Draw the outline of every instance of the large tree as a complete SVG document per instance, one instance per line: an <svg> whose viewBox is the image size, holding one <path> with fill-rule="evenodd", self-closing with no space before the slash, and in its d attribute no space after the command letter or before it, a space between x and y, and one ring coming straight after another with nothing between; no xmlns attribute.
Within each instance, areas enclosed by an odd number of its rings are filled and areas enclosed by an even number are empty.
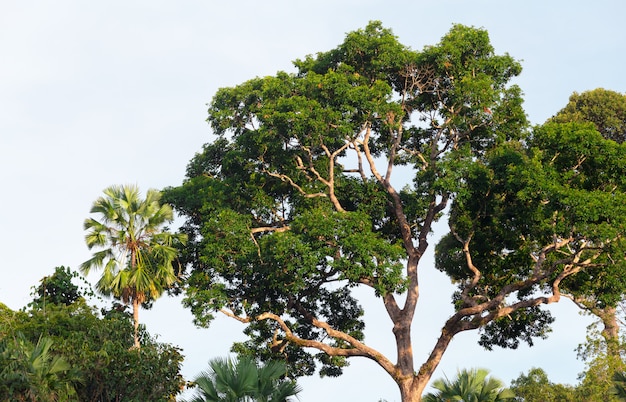
<svg viewBox="0 0 626 402"><path fill-rule="evenodd" d="M587 269L601 269L607 247L618 247L624 226L624 194L613 186L624 166L593 173L593 166L607 167L622 149L603 161L585 157L577 137L562 145L552 136L554 131L580 132L575 126L547 128L529 137L519 88L509 82L522 68L510 55L496 55L485 30L455 25L440 42L419 52L407 48L388 30L375 21L362 30L351 32L338 48L295 62L296 72L255 79L217 92L209 108L209 121L217 137L190 162L183 186L166 190L166 199L188 219L182 230L191 237L184 256L191 268L186 285L186 302L200 325L207 325L217 310L246 323L250 341L237 346L237 351L251 350L265 358L277 354L293 363L293 374L310 374L317 358L323 375L339 375L348 358L361 356L377 362L398 384L403 401L418 401L454 335L466 330L483 329L483 345L514 347L522 340L532 343L533 337L544 336L553 318L539 306L560 300L559 285L565 278ZM437 263L459 286L452 299L456 310L446 321L429 357L416 368L412 348L414 336L421 334L413 322L420 295L420 272L431 268L423 260L434 223L449 209L450 233L437 248ZM364 342L363 310L351 290L364 286L381 300L392 324L397 356L387 356Z"/></svg>
<svg viewBox="0 0 626 402"><path fill-rule="evenodd" d="M102 275L96 285L97 290L106 295L112 295L126 303L132 303L134 323L134 347L140 347L138 332L140 306L157 298L177 281L177 273L173 266L177 256L176 243L185 243L186 235L176 235L164 230L163 226L173 220L172 206L160 203L161 193L156 190L149 190L143 200L137 187L132 185L125 186L112 186L104 190L105 196L98 198L94 203L90 212L97 215L99 219L89 218L85 220L84 227L87 231L86 242L89 248L103 248L95 253L92 258L82 264L79 269L87 275L92 268L103 269Z"/></svg>

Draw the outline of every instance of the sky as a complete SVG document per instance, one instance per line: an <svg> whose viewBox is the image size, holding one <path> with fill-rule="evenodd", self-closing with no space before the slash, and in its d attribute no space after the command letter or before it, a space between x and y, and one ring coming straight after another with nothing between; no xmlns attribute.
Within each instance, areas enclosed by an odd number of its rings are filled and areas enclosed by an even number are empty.
<svg viewBox="0 0 626 402"><path fill-rule="evenodd" d="M455 22L487 29L497 53L507 53L521 61L524 71L515 81L524 91L525 107L531 123L540 124L566 105L570 94L600 87L626 93L623 71L626 60L626 4L620 0L579 1L575 0L479 0L401 1L397 0L239 1L86 1L82 0L34 1L0 1L0 251L3 255L0 301L15 310L29 303L31 287L61 264L75 269L91 255L84 242L83 223L94 200L111 184L136 184L144 190L182 184L187 163L212 138L205 111L217 89L281 71L293 71L292 60L337 47L348 32L364 27L370 20L379 20L399 37L400 42L416 50L436 44ZM565 299L551 308L558 321L550 338L516 351L498 350L486 352L476 344L476 332L457 335L433 377L453 377L459 368L484 367L507 383L532 367L543 367L552 381L574 384L584 367L573 349L584 340L590 317L584 317ZM242 340L243 325L222 316L208 329L194 328L190 312L182 308L179 299L163 297L150 311L141 311L140 319L159 340L181 346L186 357L182 372L188 380L205 368L209 358L226 356L233 340ZM369 360L354 360L341 378L320 378L316 376L300 380L300 401L400 401L398 388L382 369ZM414 350L417 363L425 359L451 309L449 301L452 288L447 279L433 270L431 253L423 269L421 298L414 326ZM391 327L380 302L367 293L361 293L367 321L366 342L394 356ZM431 244L446 230L440 225Z"/></svg>

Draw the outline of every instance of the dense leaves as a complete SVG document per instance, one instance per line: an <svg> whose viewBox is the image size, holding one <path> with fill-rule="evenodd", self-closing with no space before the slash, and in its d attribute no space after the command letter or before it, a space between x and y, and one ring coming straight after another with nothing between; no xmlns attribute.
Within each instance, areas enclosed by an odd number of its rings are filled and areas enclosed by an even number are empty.
<svg viewBox="0 0 626 402"><path fill-rule="evenodd" d="M568 104L550 120L557 122L590 122L594 124L597 130L601 133L604 138L613 140L619 143L626 141L626 95L613 91L600 88L580 93L573 93L570 97Z"/></svg>
<svg viewBox="0 0 626 402"><path fill-rule="evenodd" d="M615 267L615 269L604 270L598 275L579 275L576 281L567 284L571 286L572 293L568 295L581 309L596 316L603 324L602 336L610 354L616 357L621 355L619 335L620 335L617 312L619 310L618 303L622 302L625 292L622 269ZM604 138L623 143L626 138L626 96L613 91L598 88L587 92L572 94L569 103L550 120L556 122L588 122L593 124L596 129ZM614 154L620 147L614 147L603 151L608 154ZM586 174L593 180L602 180L589 172ZM608 173L599 169L604 176ZM619 265L623 260L617 259ZM580 142L584 146L586 142Z"/></svg>
<svg viewBox="0 0 626 402"><path fill-rule="evenodd" d="M489 376L489 371L485 369L472 369L470 370L460 370L454 380L442 379L435 380L432 385L437 391L433 393L426 394L423 399L426 402L466 401L479 402L498 402L513 401L514 393L510 390L505 388L503 383L499 380Z"/></svg>
<svg viewBox="0 0 626 402"><path fill-rule="evenodd" d="M78 286L72 283L72 278L76 275L73 275L69 268L63 267L57 267L53 275L45 277L41 280L41 284L37 287L36 292L37 297L33 301L33 306L44 307L46 303L70 305L81 297L81 293Z"/></svg>
<svg viewBox="0 0 626 402"><path fill-rule="evenodd" d="M613 380L613 387L612 392L618 400L622 401L626 400L626 372L616 372L612 378Z"/></svg>
<svg viewBox="0 0 626 402"><path fill-rule="evenodd" d="M287 374L286 363L279 361L270 361L263 365L259 365L253 358L243 357L235 360L216 358L209 361L209 369L196 377L193 382L197 389L196 395L188 402L286 402L301 391L300 387L293 381L283 377Z"/></svg>
<svg viewBox="0 0 626 402"><path fill-rule="evenodd" d="M467 175L467 192L459 192L451 211L451 232L437 247L437 266L462 283L457 302L459 307L467 307L480 300L494 297L504 286L514 287L526 280L531 285L517 291L518 304L529 302L535 298L533 291L556 285L570 293L591 294L607 305L614 305L622 297L620 279L626 272L626 261L619 256L625 254L623 234L626 228L625 148L610 140L606 140L590 125L550 123L535 129L526 146L512 144L489 154L487 159L471 169ZM480 342L487 346L494 345L516 347L520 338L532 344L531 336L544 336L552 318L535 305L529 310L516 312L492 321L486 326ZM466 268L468 254L480 277ZM473 278L477 281L470 290L463 285ZM469 254L463 252L464 245L471 250Z"/></svg>
<svg viewBox="0 0 626 402"><path fill-rule="evenodd" d="M510 389L515 393L516 401L525 402L552 402L571 401L576 400L574 387L554 383L549 380L545 371L540 368L533 368L526 374L520 374L520 376L512 381Z"/></svg>
<svg viewBox="0 0 626 402"><path fill-rule="evenodd" d="M185 384L180 371L183 359L179 348L169 344L159 343L140 327L139 337L141 349L133 348L133 319L124 311L112 310L102 317L80 297L67 306L62 299L57 303L47 303L45 309L33 303L31 310L15 312L5 308L0 311L0 339L6 350L13 350L12 354L19 353L33 355L32 350L37 351L37 345L45 341L43 350L49 355L48 364L43 366L58 373L55 378L58 383L72 386L76 393L58 394L66 395L59 400L108 402L127 401L173 401ZM60 288L71 288L71 279L74 275L70 272L69 276L62 275L67 281L56 281ZM25 384L29 387L41 387L43 383L34 382L27 377L22 376L21 384ZM12 375L33 371L26 367L20 370L11 370ZM17 362L26 363L30 361L20 357ZM67 368L59 370L64 367L60 362L65 362ZM8 371L10 366L2 364ZM0 388L1 393L7 388Z"/></svg>
<svg viewBox="0 0 626 402"><path fill-rule="evenodd" d="M72 369L69 363L60 354L54 354L50 351L53 341L49 338L40 336L35 345L26 339L22 333L18 332L11 335L0 337L0 396L1 400L24 401L78 401L74 385L82 381L76 369Z"/></svg>
<svg viewBox="0 0 626 402"><path fill-rule="evenodd" d="M603 139L591 125L551 124L528 131L519 88L508 82L522 71L519 63L507 54L496 55L485 30L456 25L435 45L416 52L401 44L389 29L376 22L349 34L337 48L295 61L296 72L252 79L237 86L218 90L209 107L208 121L217 137L190 161L183 185L165 190L164 197L187 219L181 231L190 238L181 255L188 266L185 303L190 307L198 324L208 325L217 310L248 324L249 341L236 345L237 351L267 359L280 356L291 364L293 373L310 374L317 358L321 374L338 375L350 356L364 356L377 362L398 384L404 401L417 400L453 337L461 331L483 328L482 345L512 347L546 335L553 318L540 306L560 300L560 286L603 292L592 279L603 275L611 262L623 255L625 158L621 146ZM417 370L412 356L412 323L419 296L419 274L433 224L449 211L450 230L436 249L437 266L459 286L452 300L457 310L447 321L426 362ZM360 286L368 288L382 301L393 325L398 359L395 363L365 343L363 312L351 289ZM621 262L609 269L623 270Z"/></svg>

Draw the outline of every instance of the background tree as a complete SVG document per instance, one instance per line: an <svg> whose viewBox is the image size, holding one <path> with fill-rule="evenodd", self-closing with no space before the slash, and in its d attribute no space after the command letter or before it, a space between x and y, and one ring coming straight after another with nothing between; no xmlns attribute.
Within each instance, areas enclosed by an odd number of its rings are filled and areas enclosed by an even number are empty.
<svg viewBox="0 0 626 402"><path fill-rule="evenodd" d="M58 304L46 303L45 312L42 305L31 303L30 309L23 311L12 311L7 308L0 308L0 341L11 344L20 333L26 342L35 345L41 336L52 341L49 352L52 356L62 356L68 364L80 374L81 381L75 384L76 398L71 400L108 402L129 401L174 401L177 394L184 388L185 382L180 372L183 359L179 348L169 344L159 343L148 334L143 327L139 328L140 349L134 348L134 329L132 317L127 313L113 309L103 317L98 315L95 308L88 305L85 296L92 291L78 289L79 297L67 306L61 299ZM75 275L72 271L69 275L61 275L69 282ZM70 283L57 283L60 288L70 288Z"/></svg>
<svg viewBox="0 0 626 402"><path fill-rule="evenodd" d="M613 140L619 143L626 141L626 95L615 91L608 90L601 88L579 93L575 92L570 96L568 104L554 116L550 119L555 122L565 123L570 122L592 122L604 138Z"/></svg>
<svg viewBox="0 0 626 402"><path fill-rule="evenodd" d="M540 368L533 368L526 374L522 374L511 382L510 390L516 395L516 401L523 402L552 402L571 401L575 400L574 387L552 383L549 379L545 371Z"/></svg>
<svg viewBox="0 0 626 402"><path fill-rule="evenodd" d="M625 172L619 161L621 150L606 144L592 128L593 154L581 153L590 142L576 126L551 126L535 132L529 139L519 88L508 84L522 69L509 55L495 55L486 31L455 25L440 43L417 53L402 45L390 31L375 22L349 35L336 49L294 62L297 72L253 79L233 88L220 89L209 107L209 121L218 137L190 162L183 186L166 190L166 197L187 219L182 231L191 239L183 257L192 267L187 279L185 300L199 325L207 325L217 310L246 323L250 341L235 347L265 358L278 355L292 364L291 374L311 374L317 359L322 375L339 375L351 356L372 359L397 382L403 401L418 401L453 337L460 332L483 328L482 345L513 347L545 335L553 318L539 306L559 300L562 280L587 269L599 273L611 255L620 255L626 200L618 182ZM437 246L437 266L460 286L453 299L456 310L448 319L428 358L416 368L412 351L412 324L419 297L419 275L433 225L449 207L451 233ZM396 362L364 343L363 310L351 292L356 287L366 287L381 300L392 323L397 358ZM559 129L568 141L561 144L555 134Z"/></svg>
<svg viewBox="0 0 626 402"><path fill-rule="evenodd" d="M459 371L456 378L451 382L447 378L435 380L431 386L438 391L434 393L428 393L423 397L424 402L468 401L477 402L498 402L513 401L514 393L505 387L503 382L495 378L489 376L489 371L485 369L472 369L468 370L464 369Z"/></svg>
<svg viewBox="0 0 626 402"><path fill-rule="evenodd" d="M592 125L575 123L563 124L549 123L536 129L528 142L529 148L526 153L532 160L541 162L541 171L520 169L523 165L515 160L515 153L499 155L500 160L487 174L491 176L490 182L496 184L501 180L504 190L489 186L488 190L494 197L494 203L487 197L475 204L476 194L472 194L466 207L475 215L471 228L481 228L472 233L475 244L505 239L505 232L516 234L501 254L496 256L486 249L472 255L472 263L482 266L490 266L509 259L516 261L524 257L524 251L544 243L551 237L555 243L570 238L568 248L559 251L560 256L571 254L570 266L554 270L551 275L562 275L573 269L576 275L566 275L551 284L559 286L552 292L557 298L561 291L571 295L581 295L607 306L615 306L622 294L620 279L625 274L623 205L612 201L624 196L625 183L623 177L625 150L624 146L603 138ZM576 390L576 400L606 400L612 372L623 364L618 352L607 355L606 342L603 350L596 350L581 383ZM532 330L534 334L540 334L540 311L533 311L533 315L514 315L489 323L484 329L481 341L484 345L518 346L511 342L508 331ZM453 267L463 265L455 261L448 247L439 259L449 272L454 275ZM533 208L524 213L525 206L532 205L532 197L542 197L541 208ZM492 215L480 211L504 211L505 220L492 220ZM469 220L467 216L457 216L453 210L451 220L465 226ZM517 295L521 302L529 300L523 292ZM530 254L534 262L540 254L533 250ZM553 263L547 260L542 263L548 266ZM542 236L543 231L544 240L538 240L537 235ZM540 273L534 267L533 275Z"/></svg>
<svg viewBox="0 0 626 402"><path fill-rule="evenodd" d="M216 358L209 361L209 370L202 373L194 379L194 384L198 389L197 395L188 402L220 402L224 401L233 402L253 401L258 402L284 402L297 395L301 390L297 383L284 377L288 372L284 362L275 360L259 366L254 359L245 356L235 360Z"/></svg>
<svg viewBox="0 0 626 402"><path fill-rule="evenodd" d="M586 363L586 370L579 375L580 382L575 389L575 396L573 400L605 402L614 402L619 401L619 398L613 394L615 373L619 373L624 366L622 361L618 361L613 357L606 354L598 357Z"/></svg>
<svg viewBox="0 0 626 402"><path fill-rule="evenodd" d="M105 295L112 295L126 303L132 303L135 335L134 344L136 348L140 346L138 333L140 305L157 298L177 281L177 274L172 265L178 255L175 246L177 242L185 243L185 235L174 235L164 230L163 226L173 220L173 212L169 205L160 203L161 193L150 189L142 200L137 186L111 186L104 190L105 195L94 202L90 212L98 215L100 220L91 218L86 219L84 226L87 231L86 242L89 248L97 247L104 249L95 253L91 259L83 263L80 268L84 274L88 274L92 268L103 268L103 273L95 288Z"/></svg>
<svg viewBox="0 0 626 402"><path fill-rule="evenodd" d="M616 361L621 361L620 336L619 304L623 299L626 289L623 279L624 272L619 269L606 270L601 278L597 278L590 280L581 275L578 281L568 281L567 286L564 291L574 302L581 309L597 317L604 325L601 333L607 353L613 356ZM623 143L626 139L626 95L613 91L598 88L587 92L572 94L568 104L549 121L565 123L570 122L591 122L604 138ZM590 345L592 349L599 345Z"/></svg>
<svg viewBox="0 0 626 402"><path fill-rule="evenodd" d="M576 399L590 401L618 401L618 397L613 395L615 375L623 371L625 367L621 351L625 350L623 343L616 340L607 339L604 330L598 332L597 323L592 323L588 328L588 332L586 342L580 345L577 350L579 359L585 361L585 371L579 374L580 383L576 386Z"/></svg>
<svg viewBox="0 0 626 402"><path fill-rule="evenodd" d="M521 153L512 148L493 153L487 169L470 173L470 191L455 200L450 219L452 233L439 244L438 265L457 280L471 280L465 268L466 264L489 268L480 275L492 275L492 268L512 266L527 267L525 271L503 277L502 286L506 287L524 278L534 280L543 277L549 281L540 280L524 291L517 294L520 303L534 303L541 300L535 297L533 291L551 286L552 297L527 310L494 320L484 327L481 344L517 347L518 342L510 336L519 331L528 340L535 335L545 336L545 324L553 320L548 314L538 309L539 304L559 300L562 291L570 293L575 289L582 294L593 295L606 303L614 303L621 297L613 289L618 286L617 279L625 274L624 251L624 207L616 200L624 198L624 147L610 140L606 140L590 125L550 123L536 129L527 143L529 147ZM474 253L469 253L456 243L454 239L474 242ZM476 285L474 299L483 298L492 291ZM458 301L471 305L472 301L461 290ZM490 247L480 246L500 242L504 248L496 252Z"/></svg>
<svg viewBox="0 0 626 402"><path fill-rule="evenodd" d="M69 267L60 266L55 268L55 272L52 275L41 278L40 285L35 288L33 294L34 299L29 305L29 307L43 310L45 313L45 308L46 304L50 304L61 305L59 304L69 305L75 302L80 298L87 298L95 296L88 282L76 272L71 271ZM82 282L82 287L72 282L75 279Z"/></svg>

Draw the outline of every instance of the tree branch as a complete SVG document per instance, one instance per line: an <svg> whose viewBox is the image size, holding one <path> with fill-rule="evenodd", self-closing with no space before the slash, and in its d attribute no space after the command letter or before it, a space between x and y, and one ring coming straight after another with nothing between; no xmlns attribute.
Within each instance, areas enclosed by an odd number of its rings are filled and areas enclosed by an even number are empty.
<svg viewBox="0 0 626 402"><path fill-rule="evenodd" d="M314 326L325 331L327 335L332 338L344 341L352 346L352 348L344 348L334 347L326 343L314 340L301 338L293 333L288 325L279 315L269 312L262 313L255 317L251 317L247 316L243 317L235 314L231 311L222 308L220 312L242 323L248 323L255 321L271 320L277 323L285 335L285 339L299 346L317 349L331 356L339 356L348 357L359 356L368 358L376 362L386 371L394 377L397 373L397 369L394 364L390 361L381 353L343 332L334 329L326 322L314 318L309 312L298 310L305 313L307 320Z"/></svg>

